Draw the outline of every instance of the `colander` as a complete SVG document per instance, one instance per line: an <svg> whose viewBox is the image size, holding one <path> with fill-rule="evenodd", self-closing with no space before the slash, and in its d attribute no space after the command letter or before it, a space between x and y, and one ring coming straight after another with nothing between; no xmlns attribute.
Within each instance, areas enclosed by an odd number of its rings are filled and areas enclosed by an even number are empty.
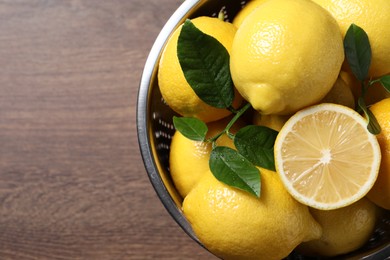
<svg viewBox="0 0 390 260"><path fill-rule="evenodd" d="M246 1L230 0L186 0L173 14L167 22L158 36L151 50L146 62L142 76L138 93L137 114L137 127L139 144L145 167L151 183L161 201L169 213L184 231L195 241L204 247L192 230L190 225L182 213L181 208L182 199L176 190L170 177L169 168L169 152L171 139L175 130L172 121L172 117L176 114L167 106L162 98L158 87L157 76L158 65L161 54L167 40L174 30L188 18L192 18L203 15L208 16L217 16L222 10L226 20L231 21L235 15L246 3ZM379 260L390 259L390 213L387 212L378 225L373 236L365 246L357 251L339 258L337 259L372 259ZM316 258L302 256L294 252L286 259L318 259Z"/></svg>

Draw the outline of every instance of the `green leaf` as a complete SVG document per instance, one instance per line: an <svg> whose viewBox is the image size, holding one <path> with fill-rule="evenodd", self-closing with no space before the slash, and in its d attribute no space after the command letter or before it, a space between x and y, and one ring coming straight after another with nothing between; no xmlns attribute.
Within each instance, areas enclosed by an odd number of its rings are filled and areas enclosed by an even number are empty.
<svg viewBox="0 0 390 260"><path fill-rule="evenodd" d="M202 121L196 118L182 117L178 117L174 116L173 118L173 122L175 129L181 133L184 136L192 140L197 141L202 141L204 140L207 133L208 129L207 125Z"/></svg>
<svg viewBox="0 0 390 260"><path fill-rule="evenodd" d="M274 130L264 126L248 125L237 132L235 136L234 141L235 146L241 155L245 157L251 162L256 165L267 169L275 171L274 152L274 145L276 137L278 132Z"/></svg>
<svg viewBox="0 0 390 260"><path fill-rule="evenodd" d="M349 65L354 75L361 81L365 80L368 76L368 73L371 62L371 48L368 36L364 30L360 27L352 23L347 31L344 40L344 44L345 54Z"/></svg>
<svg viewBox="0 0 390 260"><path fill-rule="evenodd" d="M384 88L389 92L390 92L390 75L388 75L381 77L379 80L379 81Z"/></svg>
<svg viewBox="0 0 390 260"><path fill-rule="evenodd" d="M364 101L363 97L359 97L358 102L359 107L362 109L368 121L368 123L367 128L369 132L375 135L379 134L381 132L381 128L376 118L372 112L367 107Z"/></svg>
<svg viewBox="0 0 390 260"><path fill-rule="evenodd" d="M220 42L214 38L204 33L195 27L195 26L190 20L186 20L182 27L178 40L177 51L179 62L183 71L185 78L196 94L200 99L211 106L219 108L226 108L232 105L234 97L234 88L230 73L229 61L230 57L228 52Z"/></svg>
<svg viewBox="0 0 390 260"><path fill-rule="evenodd" d="M250 162L236 151L228 147L218 146L212 150L209 163L210 165L210 169L215 177L220 181L230 186L246 191L255 196L260 197L260 173L258 168L257 168Z"/></svg>

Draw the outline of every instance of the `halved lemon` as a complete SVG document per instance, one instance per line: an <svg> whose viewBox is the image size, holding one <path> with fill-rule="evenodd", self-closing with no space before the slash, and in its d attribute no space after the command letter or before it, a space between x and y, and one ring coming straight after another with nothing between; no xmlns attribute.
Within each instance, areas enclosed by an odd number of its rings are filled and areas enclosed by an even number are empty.
<svg viewBox="0 0 390 260"><path fill-rule="evenodd" d="M300 202L314 208L326 210L339 208L349 205L365 196L372 187L378 175L381 157L380 148L376 137L367 130L367 122L359 113L345 106L324 103L306 108L298 112L287 121L279 133L275 143L275 163L276 169L289 193Z"/></svg>

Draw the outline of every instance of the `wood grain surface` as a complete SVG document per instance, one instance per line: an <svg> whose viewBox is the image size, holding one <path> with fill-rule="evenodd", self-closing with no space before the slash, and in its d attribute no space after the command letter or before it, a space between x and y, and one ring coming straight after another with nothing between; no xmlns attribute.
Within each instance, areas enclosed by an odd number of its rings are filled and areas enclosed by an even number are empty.
<svg viewBox="0 0 390 260"><path fill-rule="evenodd" d="M136 101L140 77L148 53L158 33L174 10L181 4L181 0L0 0L0 259L215 259L212 255L192 241L171 218L158 199L149 181L140 156L136 130Z"/></svg>

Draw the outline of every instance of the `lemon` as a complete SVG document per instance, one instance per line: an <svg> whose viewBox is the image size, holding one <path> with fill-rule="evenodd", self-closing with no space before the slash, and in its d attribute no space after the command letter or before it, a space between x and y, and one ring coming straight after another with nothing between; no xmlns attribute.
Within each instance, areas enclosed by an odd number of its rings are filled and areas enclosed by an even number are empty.
<svg viewBox="0 0 390 260"><path fill-rule="evenodd" d="M243 98L250 102L254 109L263 114L277 114L286 115L291 114L302 108L319 102L331 89L339 74L344 58L343 41L339 27L336 21L326 10L309 0L273 0L265 2L248 15L237 31L232 46L230 63L233 82Z"/></svg>
<svg viewBox="0 0 390 260"><path fill-rule="evenodd" d="M321 226L323 231L320 239L302 243L298 248L299 251L307 255L328 256L335 256L351 252L359 248L368 242L374 231L378 213L377 207L367 199L363 198L353 204L343 208L332 210L322 210L310 209L311 214Z"/></svg>
<svg viewBox="0 0 390 260"><path fill-rule="evenodd" d="M299 203L287 193L275 172L261 169L261 197L258 198L246 192L228 186L220 182L209 172L203 176L196 187L188 194L183 203L183 213L190 223L196 235L204 246L216 255L224 259L246 259L250 260L263 259L271 260L284 258L299 244L303 241L319 238L321 234L321 228L314 220L310 214L307 207Z"/></svg>
<svg viewBox="0 0 390 260"><path fill-rule="evenodd" d="M390 44L390 15L390 1L386 0L316 0L312 0L329 11L334 16L338 23L344 37L349 26L354 23L364 29L368 35L372 51L372 60L369 75L371 77L378 77L390 73L390 48L388 47Z"/></svg>
<svg viewBox="0 0 390 260"><path fill-rule="evenodd" d="M181 25L168 40L161 57L159 65L158 76L158 84L163 98L168 105L176 112L183 116L190 117L194 117L206 122L214 121L220 119L229 115L231 113L226 109L220 109L212 107L203 102L195 93L191 87L187 82L185 78L178 59L177 52L177 42L181 29ZM231 46L236 32L236 28L233 24L219 20L218 18L204 17L199 17L192 20L193 24L204 33L216 38L230 53ZM232 106L236 107L240 104L241 98L237 93Z"/></svg>
<svg viewBox="0 0 390 260"><path fill-rule="evenodd" d="M343 105L349 107L353 109L355 108L355 98L351 89L347 84L342 78L343 77L339 76L331 89L327 94L321 101L320 103L331 103Z"/></svg>
<svg viewBox="0 0 390 260"><path fill-rule="evenodd" d="M211 142L190 140L184 136L178 131L176 131L172 138L170 149L169 164L171 177L176 188L180 195L184 198L196 184L206 171L209 170L209 160L212 147ZM230 117L208 123L208 130L206 138L210 138L216 135L225 129L231 118ZM235 149L233 141L227 135L223 135L215 141L217 146L226 146ZM239 120L234 124L230 130L231 134L236 132L245 124Z"/></svg>
<svg viewBox="0 0 390 260"><path fill-rule="evenodd" d="M356 103L361 94L361 83L353 74L350 70L349 68L343 68L340 72L339 77L341 77L341 78L351 90L354 96Z"/></svg>
<svg viewBox="0 0 390 260"><path fill-rule="evenodd" d="M180 195L184 198L205 172L209 169L208 165L211 148L211 143L190 140L184 136L178 131L176 131L172 138L170 149L170 157L169 161L171 177L176 188Z"/></svg>
<svg viewBox="0 0 390 260"><path fill-rule="evenodd" d="M255 112L253 118L253 124L256 125L265 126L270 128L276 131L280 131L284 124L288 119L291 116L275 115L263 115L259 113Z"/></svg>
<svg viewBox="0 0 390 260"><path fill-rule="evenodd" d="M315 105L299 111L286 122L276 138L274 149L275 163L276 168L287 190L299 201L306 205L319 209L335 209L349 205L365 196L375 183L377 177L381 159L380 147L375 136L368 132L366 120L354 110L344 106L324 103L319 105Z"/></svg>
<svg viewBox="0 0 390 260"><path fill-rule="evenodd" d="M381 149L382 155L382 159L378 176L378 178L373 187L367 195L369 199L379 206L386 209L390 210L390 97L376 103L370 107L371 112L374 114L378 122L381 127L381 133L377 137Z"/></svg>
<svg viewBox="0 0 390 260"><path fill-rule="evenodd" d="M240 27L240 26L247 16L255 9L264 2L268 0L251 0L253 1L249 1L237 14L234 18L232 22L237 28Z"/></svg>

